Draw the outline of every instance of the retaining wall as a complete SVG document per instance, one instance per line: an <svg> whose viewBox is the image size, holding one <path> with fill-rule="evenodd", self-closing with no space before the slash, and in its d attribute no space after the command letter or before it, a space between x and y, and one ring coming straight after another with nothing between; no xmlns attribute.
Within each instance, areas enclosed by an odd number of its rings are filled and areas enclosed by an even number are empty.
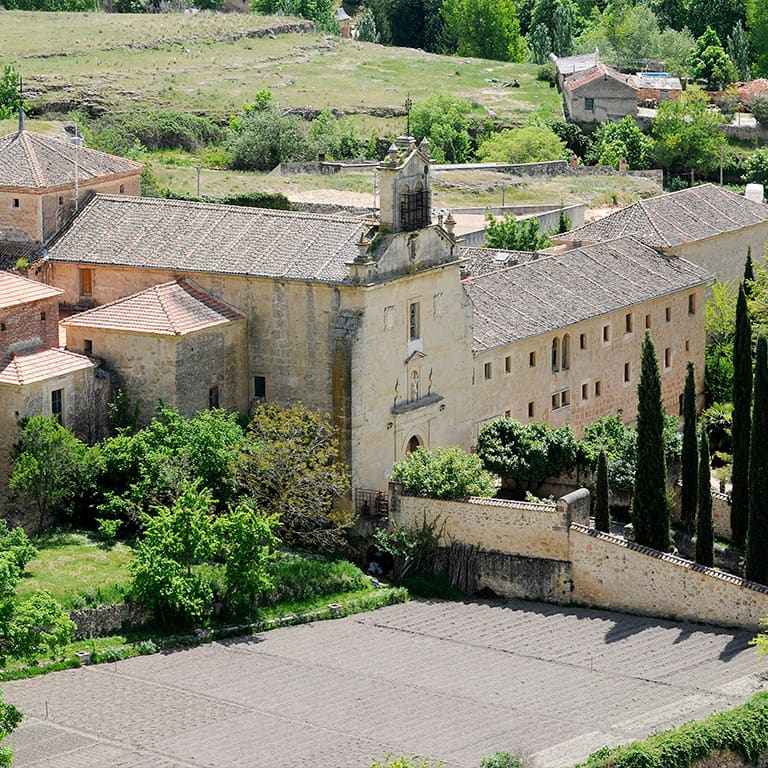
<svg viewBox="0 0 768 768"><path fill-rule="evenodd" d="M138 603L125 603L100 606L94 608L78 609L70 611L70 617L76 626L75 639L79 640L110 635L121 630L124 626L140 626L151 622L154 618L154 613Z"/></svg>

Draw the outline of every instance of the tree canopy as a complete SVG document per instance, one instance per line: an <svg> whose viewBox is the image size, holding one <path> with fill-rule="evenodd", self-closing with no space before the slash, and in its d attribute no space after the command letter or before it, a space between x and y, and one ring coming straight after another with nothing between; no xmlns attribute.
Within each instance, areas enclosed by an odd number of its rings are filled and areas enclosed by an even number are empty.
<svg viewBox="0 0 768 768"><path fill-rule="evenodd" d="M457 51L458 55L505 61L521 62L525 60L526 48L513 0L443 0L443 14L448 32L457 42Z"/></svg>

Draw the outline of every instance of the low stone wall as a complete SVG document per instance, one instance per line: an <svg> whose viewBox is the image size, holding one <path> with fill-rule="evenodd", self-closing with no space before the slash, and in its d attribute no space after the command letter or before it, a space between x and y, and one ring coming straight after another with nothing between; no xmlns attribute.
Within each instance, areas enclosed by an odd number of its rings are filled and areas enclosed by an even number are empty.
<svg viewBox="0 0 768 768"><path fill-rule="evenodd" d="M522 556L566 561L568 552L568 510L566 506L474 498L463 501L446 501L421 497L401 496L398 504L390 504L390 521L399 527L418 528L425 522L438 521L438 527L442 526L441 544L446 545L452 540L479 546L482 550Z"/></svg>
<svg viewBox="0 0 768 768"><path fill-rule="evenodd" d="M476 561L477 571L476 584L478 590L489 589L499 596L510 598L519 598L561 603L569 601L572 583L569 563L554 559L518 556L497 552L480 551Z"/></svg>
<svg viewBox="0 0 768 768"><path fill-rule="evenodd" d="M574 589L571 598L573 602L605 608L673 619L694 621L729 627L740 627L753 631L758 629L760 619L768 614L768 588L628 541L574 524L570 526L569 555Z"/></svg>
<svg viewBox="0 0 768 768"><path fill-rule="evenodd" d="M727 541L731 541L731 527L730 523L731 505L728 495L712 490L712 511L714 532L717 538ZM677 483L674 489L673 521L680 522L681 489L681 484Z"/></svg>
<svg viewBox="0 0 768 768"><path fill-rule="evenodd" d="M154 613L138 603L121 603L90 608L71 610L70 617L76 626L75 639L79 640L104 636L116 633L126 626L141 626L154 620Z"/></svg>
<svg viewBox="0 0 768 768"><path fill-rule="evenodd" d="M549 161L545 162L519 164L501 163L475 163L453 164L432 164L432 171L445 172L467 170L483 170L507 173L519 176L539 176L550 177L562 174L567 167L566 161Z"/></svg>

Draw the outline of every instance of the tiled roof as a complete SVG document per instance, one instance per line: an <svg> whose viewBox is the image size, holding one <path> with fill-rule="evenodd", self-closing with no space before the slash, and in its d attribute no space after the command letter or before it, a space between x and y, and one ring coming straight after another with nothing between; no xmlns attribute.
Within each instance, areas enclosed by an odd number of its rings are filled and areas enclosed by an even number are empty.
<svg viewBox="0 0 768 768"><path fill-rule="evenodd" d="M57 288L5 271L0 271L0 309L5 309L44 299L52 298L64 293L62 289Z"/></svg>
<svg viewBox="0 0 768 768"><path fill-rule="evenodd" d="M61 322L65 326L96 328L178 336L245 318L242 314L213 298L183 279L157 285L138 293L72 316Z"/></svg>
<svg viewBox="0 0 768 768"><path fill-rule="evenodd" d="M574 91L587 84L601 78L609 78L622 84L633 90L638 90L638 86L633 81L632 76L623 74L609 67L598 61L592 68L567 78L563 86L565 90Z"/></svg>
<svg viewBox="0 0 768 768"><path fill-rule="evenodd" d="M356 218L160 199L104 195L96 195L82 210L49 250L50 261L133 267L143 267L190 272L207 272L341 283L349 277L345 263L358 256L357 240L371 228Z"/></svg>
<svg viewBox="0 0 768 768"><path fill-rule="evenodd" d="M538 258L540 254L524 251L512 251L481 247L467 246L469 247L459 247L459 258L468 260L462 267L462 277L477 276Z"/></svg>
<svg viewBox="0 0 768 768"><path fill-rule="evenodd" d="M656 75L650 75L646 73L636 73L632 78L637 87L643 89L651 89L675 91L682 91L682 86L680 79L676 77L672 77Z"/></svg>
<svg viewBox="0 0 768 768"><path fill-rule="evenodd" d="M463 283L473 304L473 345L475 350L488 349L566 327L582 321L708 282L711 277L707 271L681 258L663 254L629 237L547 256L482 276L464 279Z"/></svg>
<svg viewBox="0 0 768 768"><path fill-rule="evenodd" d="M751 201L744 197L712 184L706 184L643 200L619 210L603 218L552 238L556 242L576 242L593 243L625 236L635 237L650 245L665 248L692 242L725 233L768 220L768 205Z"/></svg>
<svg viewBox="0 0 768 768"><path fill-rule="evenodd" d="M95 363L86 356L64 350L49 348L40 349L16 353L4 361L0 362L0 384L21 385L42 381L71 373L83 369L95 367Z"/></svg>
<svg viewBox="0 0 768 768"><path fill-rule="evenodd" d="M0 137L0 187L15 187L41 189L75 183L75 163L77 163L79 182L86 183L94 179L118 174L139 173L143 168L142 164L84 147L79 148L73 143L50 136L22 131Z"/></svg>
<svg viewBox="0 0 768 768"><path fill-rule="evenodd" d="M41 258L44 252L44 247L41 243L32 241L22 241L0 240L0 270L6 270L14 268L19 259L23 258L31 263Z"/></svg>

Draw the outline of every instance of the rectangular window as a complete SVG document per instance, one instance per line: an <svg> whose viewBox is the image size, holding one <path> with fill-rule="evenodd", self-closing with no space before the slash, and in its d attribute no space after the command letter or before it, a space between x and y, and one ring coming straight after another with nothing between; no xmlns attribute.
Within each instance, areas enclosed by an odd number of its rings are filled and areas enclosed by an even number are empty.
<svg viewBox="0 0 768 768"><path fill-rule="evenodd" d="M595 107L594 104L594 97L585 97L584 101L584 105L585 111L589 111L594 112Z"/></svg>
<svg viewBox="0 0 768 768"><path fill-rule="evenodd" d="M688 314L696 314L696 297L694 293L688 295Z"/></svg>
<svg viewBox="0 0 768 768"><path fill-rule="evenodd" d="M63 196L59 196L58 199L58 204L59 206L63 206L64 204L64 200Z"/></svg>
<svg viewBox="0 0 768 768"><path fill-rule="evenodd" d="M570 389L564 390L561 394L561 406L566 407L570 405Z"/></svg>
<svg viewBox="0 0 768 768"><path fill-rule="evenodd" d="M420 307L418 302L411 302L409 306L409 340L413 341L420 338Z"/></svg>
<svg viewBox="0 0 768 768"><path fill-rule="evenodd" d="M665 368L670 368L672 359L672 349L668 347L664 351L664 364Z"/></svg>
<svg viewBox="0 0 768 768"><path fill-rule="evenodd" d="M511 410L505 410L504 412L504 416L508 418L512 417L511 416Z"/></svg>
<svg viewBox="0 0 768 768"><path fill-rule="evenodd" d="M119 187L119 194L124 194L125 192L125 187L122 183Z"/></svg>
<svg viewBox="0 0 768 768"><path fill-rule="evenodd" d="M59 424L63 424L63 389L51 390L51 415L58 420Z"/></svg>
<svg viewBox="0 0 768 768"><path fill-rule="evenodd" d="M83 350L85 355L91 355L93 351L93 344L92 340L88 339L84 339L83 345L85 346Z"/></svg>
<svg viewBox="0 0 768 768"><path fill-rule="evenodd" d="M43 323L46 319L46 312L44 311L40 313L40 318Z"/></svg>
<svg viewBox="0 0 768 768"><path fill-rule="evenodd" d="M610 325L604 325L602 330L602 334L603 340L606 343L610 341Z"/></svg>
<svg viewBox="0 0 768 768"><path fill-rule="evenodd" d="M665 308L665 318L666 322L671 322L671 306L670 308L669 306Z"/></svg>
<svg viewBox="0 0 768 768"><path fill-rule="evenodd" d="M625 362L624 366L624 370L623 379L626 384L630 381L630 364L629 362Z"/></svg>
<svg viewBox="0 0 768 768"><path fill-rule="evenodd" d="M210 409L219 408L219 386L214 386L209 388L208 397L208 408Z"/></svg>
<svg viewBox="0 0 768 768"><path fill-rule="evenodd" d="M594 391L595 397L600 397L602 393L601 380L600 382L599 380L595 382L594 387Z"/></svg>
<svg viewBox="0 0 768 768"><path fill-rule="evenodd" d="M645 328L650 330L651 326L651 315L646 313L645 318Z"/></svg>
<svg viewBox="0 0 768 768"><path fill-rule="evenodd" d="M509 374L512 370L512 360L511 356L506 356L505 359L505 373Z"/></svg>
<svg viewBox="0 0 768 768"><path fill-rule="evenodd" d="M529 367L535 367L536 365L536 353L537 352L533 351L529 353Z"/></svg>
<svg viewBox="0 0 768 768"><path fill-rule="evenodd" d="M492 375L492 363L487 361L484 365L484 377L486 380L491 379Z"/></svg>
<svg viewBox="0 0 768 768"><path fill-rule="evenodd" d="M679 416L683 416L684 404L684 395L682 392L679 396L679 400L678 404L679 408Z"/></svg>
<svg viewBox="0 0 768 768"><path fill-rule="evenodd" d="M15 208L19 208L20 206L20 199L18 198L14 198L13 201L13 207Z"/></svg>
<svg viewBox="0 0 768 768"><path fill-rule="evenodd" d="M5 323L0 323L0 331L4 332L5 330L6 332L6 327Z"/></svg>
<svg viewBox="0 0 768 768"><path fill-rule="evenodd" d="M529 418L533 418L534 416L535 411L534 402L532 401L528 403L528 407L527 409Z"/></svg>
<svg viewBox="0 0 768 768"><path fill-rule="evenodd" d="M93 292L93 270L89 269L79 269L80 279L80 294L84 296L90 296Z"/></svg>
<svg viewBox="0 0 768 768"><path fill-rule="evenodd" d="M551 409L556 410L560 408L560 394L556 393L551 395Z"/></svg>
<svg viewBox="0 0 768 768"><path fill-rule="evenodd" d="M587 338L585 333L581 333L580 336L580 349L584 350L585 349L587 348Z"/></svg>
<svg viewBox="0 0 768 768"><path fill-rule="evenodd" d="M633 318L632 313L627 313L625 316L625 333L632 333L633 327Z"/></svg>
<svg viewBox="0 0 768 768"><path fill-rule="evenodd" d="M581 392L581 397L582 401L584 401L588 400L589 385L587 383L583 384L582 383Z"/></svg>
<svg viewBox="0 0 768 768"><path fill-rule="evenodd" d="M690 351L690 340L686 338L685 341L685 351L688 352Z"/></svg>
<svg viewBox="0 0 768 768"><path fill-rule="evenodd" d="M261 399L266 398L266 378L263 376L254 376L254 398Z"/></svg>

